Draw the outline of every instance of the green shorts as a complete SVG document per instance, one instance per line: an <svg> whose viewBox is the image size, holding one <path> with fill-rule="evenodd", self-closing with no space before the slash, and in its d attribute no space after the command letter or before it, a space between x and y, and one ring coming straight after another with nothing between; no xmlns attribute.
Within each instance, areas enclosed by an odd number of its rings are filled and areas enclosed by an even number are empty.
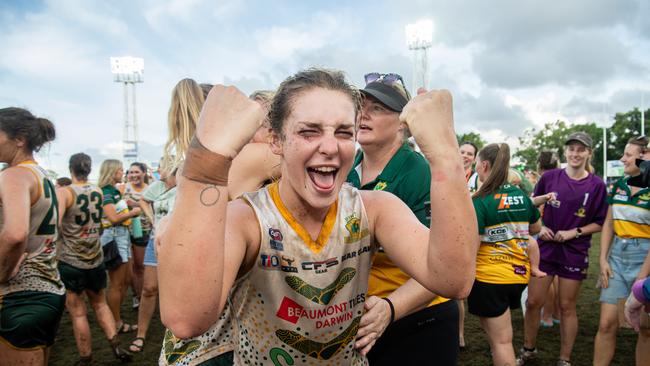
<svg viewBox="0 0 650 366"><path fill-rule="evenodd" d="M102 262L98 267L91 269L81 269L59 261L58 268L61 278L67 290L75 293L80 294L85 290L90 290L96 293L98 293L107 287L107 276L104 264Z"/></svg>
<svg viewBox="0 0 650 366"><path fill-rule="evenodd" d="M65 305L65 295L58 295L45 292L23 291L0 296L0 341L15 349L22 350L31 350L51 346L54 342Z"/></svg>

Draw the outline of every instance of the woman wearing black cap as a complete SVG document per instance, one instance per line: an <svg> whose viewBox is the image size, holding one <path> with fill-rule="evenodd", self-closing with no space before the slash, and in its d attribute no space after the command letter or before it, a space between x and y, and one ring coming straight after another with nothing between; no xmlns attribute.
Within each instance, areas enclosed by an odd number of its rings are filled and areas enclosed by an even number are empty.
<svg viewBox="0 0 650 366"><path fill-rule="evenodd" d="M405 364L429 364L434 356L438 365L456 365L458 353L458 308L454 302L431 293L395 266L380 247L374 258L369 281L368 294L370 298L366 304L367 312L365 319L372 323L366 326L362 323L358 335L358 340L373 331L380 334L385 329L383 334L369 352L368 357L371 365L393 365L399 362ZM366 86L362 91L364 98L357 140L361 147L347 180L357 188L365 190L382 190L391 192L407 204L421 222L428 227L430 223L430 188L431 176L429 166L424 157L411 149L407 142L409 132L404 124L400 123L399 116L410 97L399 74L366 74Z"/></svg>

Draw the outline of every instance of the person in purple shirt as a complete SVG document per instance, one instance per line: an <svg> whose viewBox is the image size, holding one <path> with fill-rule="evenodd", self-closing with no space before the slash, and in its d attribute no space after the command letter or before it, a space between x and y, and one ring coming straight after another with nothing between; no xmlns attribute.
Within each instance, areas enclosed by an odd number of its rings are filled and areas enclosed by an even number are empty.
<svg viewBox="0 0 650 366"><path fill-rule="evenodd" d="M571 366L570 359L578 328L576 301L581 283L586 277L588 265L588 253L591 243L591 234L601 231L607 213L606 186L602 179L592 173L591 161L593 141L591 137L583 132L577 132L570 135L565 144L566 168L547 171L540 179L535 189L534 196L555 192L556 199L548 201L545 206L542 220L543 226L538 239L541 256L540 269L549 275L543 278L531 278L528 287L528 298L524 326L525 335L523 347L517 360L517 365L523 365L537 356L535 345L540 322L541 310L549 287L556 275L559 279L559 297L561 321L561 343L558 366Z"/></svg>

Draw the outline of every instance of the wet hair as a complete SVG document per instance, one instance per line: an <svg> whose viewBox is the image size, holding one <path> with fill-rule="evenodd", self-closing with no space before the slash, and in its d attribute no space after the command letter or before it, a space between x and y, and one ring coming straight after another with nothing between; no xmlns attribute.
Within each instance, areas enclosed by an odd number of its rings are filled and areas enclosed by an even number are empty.
<svg viewBox="0 0 650 366"><path fill-rule="evenodd" d="M172 91L172 99L168 114L168 127L169 135L163 151L163 160L166 161L172 158L176 160L166 166L177 165L178 161L184 158L185 154L189 147L190 142L195 132L201 109L205 99L203 95L203 91L197 82L191 79L187 78L179 81Z"/></svg>
<svg viewBox="0 0 650 366"><path fill-rule="evenodd" d="M537 167L538 171L545 171L558 168L560 165L559 157L556 151L550 150L542 150L539 155L537 159Z"/></svg>
<svg viewBox="0 0 650 366"><path fill-rule="evenodd" d="M478 152L478 148L476 144L472 142L468 141L464 141L460 143L459 147L466 145L469 145L473 147L474 149L474 156L476 157Z"/></svg>
<svg viewBox="0 0 650 366"><path fill-rule="evenodd" d="M72 180L70 178L66 177L60 177L56 179L56 183L59 187L63 187L68 186L72 184Z"/></svg>
<svg viewBox="0 0 650 366"><path fill-rule="evenodd" d="M100 169L100 176L98 181L98 185L101 189L106 186L114 184L114 178L116 171L123 167L122 162L118 160L114 159L107 159L102 162Z"/></svg>
<svg viewBox="0 0 650 366"><path fill-rule="evenodd" d="M79 180L85 181L90 173L91 171L92 161L90 156L84 153L78 153L71 156L69 162L69 169L72 175Z"/></svg>
<svg viewBox="0 0 650 366"><path fill-rule="evenodd" d="M141 162L134 162L129 166L131 167L135 166L139 168L144 175L143 180L143 181L145 184L149 184L148 168L147 165Z"/></svg>
<svg viewBox="0 0 650 366"><path fill-rule="evenodd" d="M640 153L644 153L646 151L649 140L647 136L635 136L637 137L632 137L628 139L627 144L632 145L638 146L640 149Z"/></svg>
<svg viewBox="0 0 650 366"><path fill-rule="evenodd" d="M0 129L11 139L23 139L26 144L26 149L30 152L38 152L45 143L55 140L56 135L55 128L52 122L47 119L34 116L32 113L25 109L13 107L9 107L0 109Z"/></svg>
<svg viewBox="0 0 650 366"><path fill-rule="evenodd" d="M481 162L486 161L490 164L490 172L485 181L474 195L474 197L484 197L495 192L504 184L508 181L510 157L510 149L508 144L504 143L494 143L488 145L481 149L477 155Z"/></svg>
<svg viewBox="0 0 650 366"><path fill-rule="evenodd" d="M355 111L355 123L359 115L361 107L361 95L358 89L346 81L345 74L341 71L316 68L311 68L299 72L283 81L276 92L270 107L269 116L272 130L280 137L284 137L283 130L284 122L288 117L292 110L292 104L297 97L302 93L315 88L322 88L341 92L348 96L353 104Z"/></svg>
<svg viewBox="0 0 650 366"><path fill-rule="evenodd" d="M210 91L213 87L213 84L205 83L201 83L200 86L201 89L203 94L204 100L208 98L207 97Z"/></svg>

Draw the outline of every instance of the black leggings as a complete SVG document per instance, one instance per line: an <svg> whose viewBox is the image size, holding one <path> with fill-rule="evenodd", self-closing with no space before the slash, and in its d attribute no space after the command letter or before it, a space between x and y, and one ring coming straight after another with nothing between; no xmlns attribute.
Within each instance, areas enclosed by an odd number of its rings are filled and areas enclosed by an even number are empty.
<svg viewBox="0 0 650 366"><path fill-rule="evenodd" d="M391 324L377 341L369 353L368 358L371 366L382 365L398 365L402 366L417 365L439 365L444 366L457 364L459 349L459 334L458 323L459 313L456 301L451 300L444 303L429 307L407 316Z"/></svg>

